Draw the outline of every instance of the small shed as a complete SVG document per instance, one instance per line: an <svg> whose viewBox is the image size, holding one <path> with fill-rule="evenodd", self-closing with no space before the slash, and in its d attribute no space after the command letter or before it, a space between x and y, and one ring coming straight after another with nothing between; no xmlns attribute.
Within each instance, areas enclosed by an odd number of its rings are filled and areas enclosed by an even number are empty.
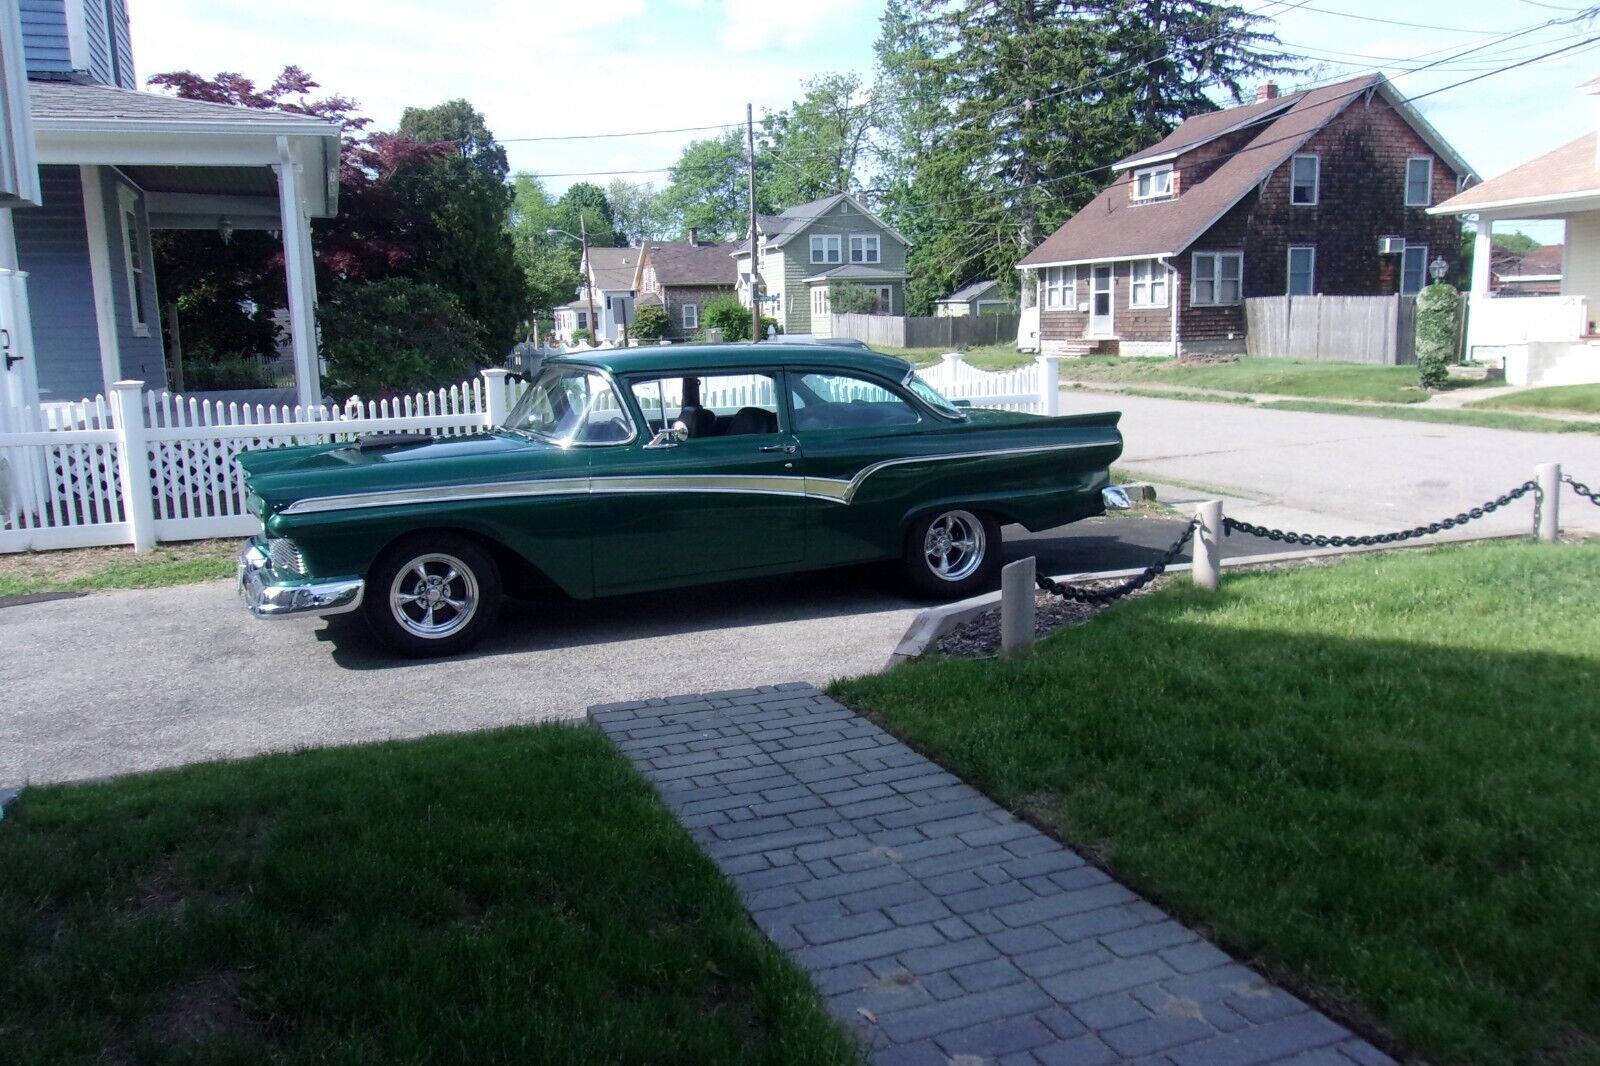
<svg viewBox="0 0 1600 1066"><path fill-rule="evenodd" d="M934 313L936 317L958 317L977 316L986 313L1014 313L1017 306L1015 300L1006 297L994 279L972 282L946 297L934 302Z"/></svg>

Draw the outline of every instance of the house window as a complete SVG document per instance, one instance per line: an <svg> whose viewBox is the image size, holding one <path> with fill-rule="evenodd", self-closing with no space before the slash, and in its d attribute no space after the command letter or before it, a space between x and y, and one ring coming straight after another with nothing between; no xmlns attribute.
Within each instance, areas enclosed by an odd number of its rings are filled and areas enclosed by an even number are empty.
<svg viewBox="0 0 1600 1066"><path fill-rule="evenodd" d="M130 321L134 335L144 337L151 335L145 308L146 282L144 251L141 239L135 194L128 188L118 187L119 213L125 257L125 269L129 292Z"/></svg>
<svg viewBox="0 0 1600 1066"><path fill-rule="evenodd" d="M1311 296L1315 290L1314 272L1315 268L1315 248L1311 246L1289 246L1287 254L1287 294L1291 296Z"/></svg>
<svg viewBox="0 0 1600 1066"><path fill-rule="evenodd" d="M1171 165L1136 170L1134 177L1133 199L1140 200L1172 196L1173 171Z"/></svg>
<svg viewBox="0 0 1600 1066"><path fill-rule="evenodd" d="M813 315L824 315L830 313L829 289L825 286L818 286L812 287L811 296L811 310Z"/></svg>
<svg viewBox="0 0 1600 1066"><path fill-rule="evenodd" d="M1294 155L1291 165L1291 204L1303 206L1315 205L1319 202L1320 168L1320 159L1318 155Z"/></svg>
<svg viewBox="0 0 1600 1066"><path fill-rule="evenodd" d="M873 264L880 262L880 238L876 235L851 235L849 242L851 262Z"/></svg>
<svg viewBox="0 0 1600 1066"><path fill-rule="evenodd" d="M1043 270L1045 294L1044 306L1051 308L1073 309L1076 305L1075 293L1076 281L1076 267L1048 267Z"/></svg>
<svg viewBox="0 0 1600 1066"><path fill-rule="evenodd" d="M694 303L684 303L681 308L681 321L683 329L690 330L698 329L698 306Z"/></svg>
<svg viewBox="0 0 1600 1066"><path fill-rule="evenodd" d="M813 235L810 239L810 261L814 264L824 263L837 264L841 262L841 237L837 235Z"/></svg>
<svg viewBox="0 0 1600 1066"><path fill-rule="evenodd" d="M1200 252L1192 255L1192 279L1191 304L1198 306L1232 305L1240 302L1242 286L1242 252Z"/></svg>
<svg viewBox="0 0 1600 1066"><path fill-rule="evenodd" d="M1167 306L1167 273L1164 265L1153 259L1134 261L1131 266L1130 308L1158 308Z"/></svg>
<svg viewBox="0 0 1600 1066"><path fill-rule="evenodd" d="M588 321L587 312L583 311L576 312L577 328L582 329L588 328Z"/></svg>
<svg viewBox="0 0 1600 1066"><path fill-rule="evenodd" d="M1430 206L1432 202L1432 186L1433 158L1425 156L1408 158L1406 167L1405 206L1412 207L1423 207Z"/></svg>
<svg viewBox="0 0 1600 1066"><path fill-rule="evenodd" d="M1426 245L1415 245L1407 242L1402 257L1401 294L1409 296L1418 294L1427 283L1428 249Z"/></svg>
<svg viewBox="0 0 1600 1066"><path fill-rule="evenodd" d="M887 315L893 314L892 286L874 286L873 290L877 298L875 313Z"/></svg>

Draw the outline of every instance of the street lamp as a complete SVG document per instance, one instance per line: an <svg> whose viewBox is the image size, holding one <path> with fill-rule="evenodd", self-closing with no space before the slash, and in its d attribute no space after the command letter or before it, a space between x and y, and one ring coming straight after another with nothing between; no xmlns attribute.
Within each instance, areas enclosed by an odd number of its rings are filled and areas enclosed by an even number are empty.
<svg viewBox="0 0 1600 1066"><path fill-rule="evenodd" d="M1428 269L1431 276L1435 282L1441 281L1448 270L1449 265L1445 259L1440 255L1429 263Z"/></svg>
<svg viewBox="0 0 1600 1066"><path fill-rule="evenodd" d="M595 313L591 274L585 273L584 284L588 305L591 346L597 346L601 335ZM574 235L567 231L554 227L548 228L546 232L549 236L562 235L580 242L582 250L582 261L587 272L588 268L588 249L585 218L580 211L580 235Z"/></svg>

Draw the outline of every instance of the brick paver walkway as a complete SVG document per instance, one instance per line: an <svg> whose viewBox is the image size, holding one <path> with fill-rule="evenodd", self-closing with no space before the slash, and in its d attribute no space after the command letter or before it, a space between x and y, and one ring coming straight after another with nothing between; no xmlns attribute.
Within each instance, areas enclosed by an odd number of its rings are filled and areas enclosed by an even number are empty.
<svg viewBox="0 0 1600 1066"><path fill-rule="evenodd" d="M738 889L758 926L810 973L834 1015L859 1033L880 1066L911 1063L1092 1064L1133 1061L1168 1066L1345 1066L1393 1062L1386 1055L1243 966L1066 849L867 721L809 686L795 685L591 707L590 716L629 756Z"/></svg>

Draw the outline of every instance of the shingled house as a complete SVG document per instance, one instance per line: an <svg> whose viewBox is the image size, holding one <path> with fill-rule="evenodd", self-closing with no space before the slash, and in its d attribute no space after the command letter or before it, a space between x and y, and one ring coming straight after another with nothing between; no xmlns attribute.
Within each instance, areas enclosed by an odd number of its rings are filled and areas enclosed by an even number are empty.
<svg viewBox="0 0 1600 1066"><path fill-rule="evenodd" d="M685 339L693 337L700 328L701 311L708 300L735 292L736 270L730 255L736 246L733 242L709 242L699 240L696 230L690 228L687 241L648 242L641 251L633 285L636 309L655 304L664 307L668 321L667 339Z"/></svg>
<svg viewBox="0 0 1600 1066"><path fill-rule="evenodd" d="M1025 310L1018 344L1049 354L1118 353L1132 355L1221 354L1244 351L1245 299L1258 296L1415 294L1428 282L1428 263L1442 255L1452 268L1459 241L1459 225L1427 211L1477 179L1470 167L1381 75L1371 75L1281 96L1273 83L1262 84L1254 103L1192 117L1161 141L1114 164L1115 181L1019 263L1033 306Z"/></svg>

